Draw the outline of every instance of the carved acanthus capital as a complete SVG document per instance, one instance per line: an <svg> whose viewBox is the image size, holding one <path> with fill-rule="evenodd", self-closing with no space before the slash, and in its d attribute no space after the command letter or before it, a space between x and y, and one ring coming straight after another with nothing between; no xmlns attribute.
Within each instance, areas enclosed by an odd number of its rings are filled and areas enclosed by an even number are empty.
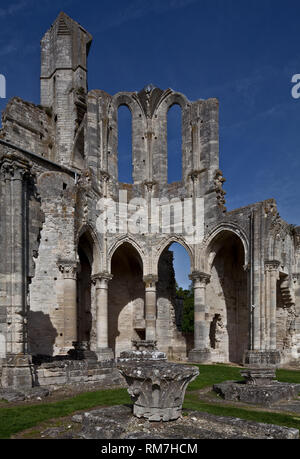
<svg viewBox="0 0 300 459"><path fill-rule="evenodd" d="M91 280L92 278L92 282L96 287L97 288L108 288L108 283L113 277L113 275L107 272L100 272L102 273L97 273L93 275L92 274Z"/></svg>
<svg viewBox="0 0 300 459"><path fill-rule="evenodd" d="M71 279L76 280L78 267L78 262L73 260L58 260L57 264L61 273L63 274L64 279Z"/></svg>
<svg viewBox="0 0 300 459"><path fill-rule="evenodd" d="M0 178L3 180L23 180L24 176L29 175L31 167L31 164L27 160L13 154L8 153L1 158L0 163Z"/></svg>
<svg viewBox="0 0 300 459"><path fill-rule="evenodd" d="M265 262L265 271L268 272L278 272L278 269L280 265L280 261L276 260L268 260L266 261Z"/></svg>
<svg viewBox="0 0 300 459"><path fill-rule="evenodd" d="M150 274L143 276L143 280L145 284L146 289L147 288L150 288L155 287L157 280L158 282L158 276L156 275Z"/></svg>
<svg viewBox="0 0 300 459"><path fill-rule="evenodd" d="M205 286L210 282L211 276L208 274L203 272L197 271L193 271L189 276L189 277L194 283L195 284L197 282L201 282L199 283Z"/></svg>

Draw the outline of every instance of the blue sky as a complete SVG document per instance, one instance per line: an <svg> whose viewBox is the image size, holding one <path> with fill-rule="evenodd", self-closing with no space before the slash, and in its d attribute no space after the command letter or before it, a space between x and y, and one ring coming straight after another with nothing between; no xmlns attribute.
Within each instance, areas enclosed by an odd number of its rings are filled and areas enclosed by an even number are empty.
<svg viewBox="0 0 300 459"><path fill-rule="evenodd" d="M93 35L94 39L89 56L89 89L98 88L113 94L121 90L138 91L150 82L164 89L170 87L185 94L191 100L217 97L220 102L220 166L227 181L225 186L228 210L273 197L277 199L280 215L290 223L300 225L299 179L300 173L300 101L291 98L292 76L300 72L299 24L300 4L298 0L180 0L102 0L98 1L64 0L14 0L0 3L0 73L5 75L7 82L7 100L0 99L1 111L10 97L15 95L39 104L39 44L41 37L62 10L76 20ZM176 131L170 132L170 145L177 147Z"/></svg>

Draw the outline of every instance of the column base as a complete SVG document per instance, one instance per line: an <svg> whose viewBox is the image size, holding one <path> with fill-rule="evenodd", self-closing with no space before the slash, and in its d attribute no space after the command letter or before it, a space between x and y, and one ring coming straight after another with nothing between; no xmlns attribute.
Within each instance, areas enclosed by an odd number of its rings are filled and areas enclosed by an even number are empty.
<svg viewBox="0 0 300 459"><path fill-rule="evenodd" d="M194 349L189 352L188 359L190 362L199 363L207 363L211 361L211 353L210 349Z"/></svg>
<svg viewBox="0 0 300 459"><path fill-rule="evenodd" d="M265 351L257 350L249 350L245 352L243 358L243 364L247 366L262 367L266 367L279 365L281 361L281 356L280 351L276 350L263 350Z"/></svg>
<svg viewBox="0 0 300 459"><path fill-rule="evenodd" d="M96 362L98 359L97 354L93 351L90 350L90 347L88 342L73 342L74 349L69 349L68 354L72 359L77 360L85 360L89 362Z"/></svg>
<svg viewBox="0 0 300 459"><path fill-rule="evenodd" d="M31 388L33 387L34 379L34 374L32 360L30 355L20 354L15 355L11 354L6 357L3 361L2 370L1 382L1 386L4 388L20 389Z"/></svg>
<svg viewBox="0 0 300 459"><path fill-rule="evenodd" d="M98 348L95 352L99 361L109 361L114 360L114 354L111 348Z"/></svg>

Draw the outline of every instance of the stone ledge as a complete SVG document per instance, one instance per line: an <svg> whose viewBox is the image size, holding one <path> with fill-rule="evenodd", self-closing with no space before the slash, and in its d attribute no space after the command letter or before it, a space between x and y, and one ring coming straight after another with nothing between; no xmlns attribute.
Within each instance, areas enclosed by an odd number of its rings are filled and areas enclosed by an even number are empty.
<svg viewBox="0 0 300 459"><path fill-rule="evenodd" d="M139 438L146 439L221 439L299 439L299 433L298 429L283 427L275 425L243 420L238 418L220 416L194 411L189 411L188 415L168 423L154 423L147 420L136 418L132 415L132 408L121 405L93 410L72 417L72 421L77 425L76 432L68 432L69 438L94 439L135 439ZM78 433L78 425L82 427ZM48 436L51 436L51 432L48 432Z"/></svg>
<svg viewBox="0 0 300 459"><path fill-rule="evenodd" d="M46 397L51 394L50 393L49 389L40 387L35 387L31 389L22 390L4 389L0 389L0 400L5 400L9 402L14 402L28 400L40 400Z"/></svg>
<svg viewBox="0 0 300 459"><path fill-rule="evenodd" d="M297 396L300 391L300 384L281 383L276 381L269 385L261 385L257 386L248 384L244 382L227 381L222 383L213 385L213 390L220 395L225 400L235 401L258 405L270 406L272 404L282 400L290 400Z"/></svg>

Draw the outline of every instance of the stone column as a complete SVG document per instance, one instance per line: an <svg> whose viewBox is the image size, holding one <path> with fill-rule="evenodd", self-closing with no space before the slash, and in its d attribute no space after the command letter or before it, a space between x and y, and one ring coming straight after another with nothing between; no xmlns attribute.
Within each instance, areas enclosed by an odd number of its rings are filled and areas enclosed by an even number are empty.
<svg viewBox="0 0 300 459"><path fill-rule="evenodd" d="M206 304L206 287L210 280L210 275L198 271L191 273L190 278L193 282L194 294L194 348L189 355L189 360L195 362L204 362L209 360L210 356L209 343L208 344L209 334L209 324L206 320L207 305Z"/></svg>
<svg viewBox="0 0 300 459"><path fill-rule="evenodd" d="M28 252L27 214L26 179L30 173L31 166L29 162L12 152L2 156L0 165L1 197L2 204L1 208L0 225L1 235L0 244L2 263L1 289L4 294L0 295L1 323L0 331L5 340L2 349L3 363L1 381L2 387L31 387L33 383L31 372L31 359L27 352L27 339L26 326L27 304Z"/></svg>
<svg viewBox="0 0 300 459"><path fill-rule="evenodd" d="M279 278L279 273L278 269L280 264L280 262L276 260L272 260L270 261L266 261L265 264L266 287L268 290L266 291L267 303L268 307L267 312L268 313L267 322L269 324L268 329L268 335L269 349L273 351L276 350L277 343L276 342L276 319L277 297L277 281Z"/></svg>
<svg viewBox="0 0 300 459"><path fill-rule="evenodd" d="M99 273L92 276L92 282L94 283L96 290L96 337L97 341L96 346L96 352L97 356L100 361L113 359L113 352L111 348L109 348L108 341L108 283L113 277L110 273L102 272L104 273Z"/></svg>
<svg viewBox="0 0 300 459"><path fill-rule="evenodd" d="M158 277L153 275L144 276L145 290L145 313L146 341L156 341L156 319L157 315L156 298L156 282L158 281Z"/></svg>
<svg viewBox="0 0 300 459"><path fill-rule="evenodd" d="M249 366L262 367L268 367L271 365L279 365L281 358L280 351L276 350L277 346L276 339L276 319L277 297L277 281L279 278L279 270L280 262L276 260L271 260L269 261L265 261L265 283L264 281L265 289L265 316L262 312L262 327L264 324L264 334L262 330L258 330L262 332L261 346L245 353L244 363Z"/></svg>
<svg viewBox="0 0 300 459"><path fill-rule="evenodd" d="M63 275L63 295L64 301L63 305L64 317L64 346L63 353L67 352L73 348L73 343L77 341L77 269L78 265L77 261L73 260L59 260L58 264L59 268Z"/></svg>

